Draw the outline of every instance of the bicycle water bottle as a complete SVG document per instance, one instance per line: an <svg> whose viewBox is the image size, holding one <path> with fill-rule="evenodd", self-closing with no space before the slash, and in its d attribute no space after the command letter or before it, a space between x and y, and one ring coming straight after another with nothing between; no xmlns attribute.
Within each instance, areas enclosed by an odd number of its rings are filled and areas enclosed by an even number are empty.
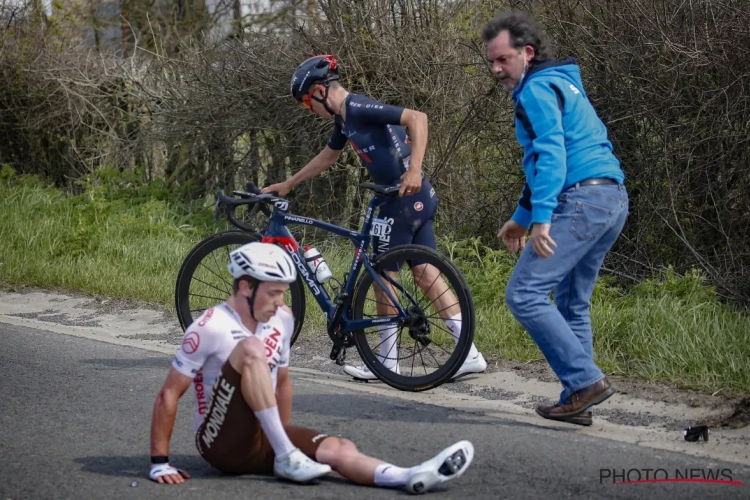
<svg viewBox="0 0 750 500"><path fill-rule="evenodd" d="M322 284L328 281L333 276L327 264L321 254L316 249L306 245L304 256L317 281Z"/></svg>

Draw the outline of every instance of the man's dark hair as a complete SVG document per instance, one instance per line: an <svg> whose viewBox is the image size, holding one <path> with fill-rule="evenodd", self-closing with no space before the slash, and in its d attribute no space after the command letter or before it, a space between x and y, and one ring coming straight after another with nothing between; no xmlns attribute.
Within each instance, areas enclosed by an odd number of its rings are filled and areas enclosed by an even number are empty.
<svg viewBox="0 0 750 500"><path fill-rule="evenodd" d="M554 57L553 50L544 31L539 27L534 19L526 13L520 12L508 12L510 13L499 14L488 23L485 27L482 34L485 42L489 42L498 36L502 31L508 31L511 44L515 49L520 49L527 45L534 47L535 55L531 62L532 64L544 62Z"/></svg>
<svg viewBox="0 0 750 500"><path fill-rule="evenodd" d="M257 287L259 283L258 280L250 276L242 276L234 280L233 285L233 293L236 294L239 289L239 285L241 281L247 281L251 287Z"/></svg>

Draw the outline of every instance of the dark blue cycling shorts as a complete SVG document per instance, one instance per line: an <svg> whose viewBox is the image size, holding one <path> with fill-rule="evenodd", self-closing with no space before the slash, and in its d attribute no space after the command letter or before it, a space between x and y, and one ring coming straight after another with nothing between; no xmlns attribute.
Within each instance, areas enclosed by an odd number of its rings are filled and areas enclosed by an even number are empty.
<svg viewBox="0 0 750 500"><path fill-rule="evenodd" d="M407 244L423 245L436 250L436 241L433 224L438 202L436 194L431 184L425 178L419 192L413 195L407 195L387 199L381 206L377 218L382 221L385 229L380 231L383 236L373 236L372 243L373 252L376 256L394 247ZM397 271L400 267L400 262L386 269L390 271ZM409 262L410 267L421 264L419 262Z"/></svg>

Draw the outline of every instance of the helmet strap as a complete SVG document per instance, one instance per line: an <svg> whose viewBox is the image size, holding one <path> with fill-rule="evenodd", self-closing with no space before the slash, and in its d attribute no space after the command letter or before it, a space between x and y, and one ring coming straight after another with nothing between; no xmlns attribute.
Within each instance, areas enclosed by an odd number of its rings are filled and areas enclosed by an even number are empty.
<svg viewBox="0 0 750 500"><path fill-rule="evenodd" d="M256 278L254 281L253 291L250 298L247 299L248 305L250 310L250 314L253 320L257 321L257 320L254 315L254 303L259 285L260 283Z"/></svg>
<svg viewBox="0 0 750 500"><path fill-rule="evenodd" d="M325 80L323 84L325 88L325 92L323 98L321 99L316 98L314 95L310 98L322 104L328 113L335 116L335 112L329 106L327 101L330 88L330 83L334 80L338 79L338 77L330 77Z"/></svg>

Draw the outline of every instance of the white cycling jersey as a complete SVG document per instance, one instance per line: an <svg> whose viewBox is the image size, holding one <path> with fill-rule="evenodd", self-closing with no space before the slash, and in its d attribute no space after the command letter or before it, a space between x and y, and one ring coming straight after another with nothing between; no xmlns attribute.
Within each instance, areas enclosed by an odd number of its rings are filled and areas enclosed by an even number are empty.
<svg viewBox="0 0 750 500"><path fill-rule="evenodd" d="M278 368L289 366L290 346L291 337L294 327L294 317L283 309L278 309L277 313L266 323L258 323L256 331L252 332L244 326L238 313L225 302L207 310L186 329L181 345L172 363L173 367L181 373L192 378L196 407L194 425L196 432L202 424L209 406L214 389L214 383L221 371L222 367L239 341L254 335L264 343L274 390L277 384Z"/></svg>

